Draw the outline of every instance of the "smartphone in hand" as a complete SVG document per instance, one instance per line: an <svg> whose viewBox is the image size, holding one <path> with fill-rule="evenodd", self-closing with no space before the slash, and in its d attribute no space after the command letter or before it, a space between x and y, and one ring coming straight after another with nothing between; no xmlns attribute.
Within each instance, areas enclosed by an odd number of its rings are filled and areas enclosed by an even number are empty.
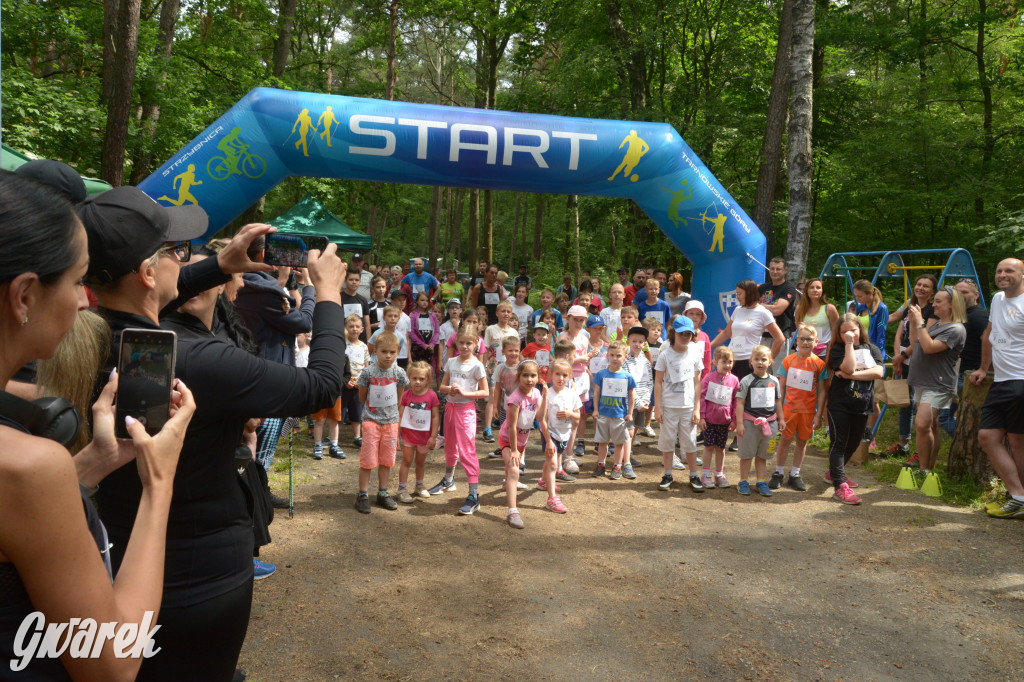
<svg viewBox="0 0 1024 682"><path fill-rule="evenodd" d="M125 417L130 416L142 423L149 434L154 435L159 432L169 418L170 402L176 357L176 334L171 331L129 328L121 332L118 368L118 387L115 418L115 435L120 438L130 438L125 425Z"/></svg>
<svg viewBox="0 0 1024 682"><path fill-rule="evenodd" d="M329 242L326 236L306 235L280 234L275 233L267 235L264 253L264 262L269 265L284 267L307 267L308 251L315 249L322 252L327 246Z"/></svg>

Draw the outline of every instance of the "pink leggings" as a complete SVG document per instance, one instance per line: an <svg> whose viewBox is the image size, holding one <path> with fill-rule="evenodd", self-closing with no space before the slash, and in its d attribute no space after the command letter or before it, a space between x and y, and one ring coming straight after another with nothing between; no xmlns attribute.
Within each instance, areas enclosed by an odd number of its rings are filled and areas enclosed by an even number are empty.
<svg viewBox="0 0 1024 682"><path fill-rule="evenodd" d="M455 466L456 460L460 461L466 473L468 482L472 484L478 483L480 466L475 447L476 423L476 412L475 403L454 403L449 400L445 407L444 419L445 423L445 460L447 468Z"/></svg>

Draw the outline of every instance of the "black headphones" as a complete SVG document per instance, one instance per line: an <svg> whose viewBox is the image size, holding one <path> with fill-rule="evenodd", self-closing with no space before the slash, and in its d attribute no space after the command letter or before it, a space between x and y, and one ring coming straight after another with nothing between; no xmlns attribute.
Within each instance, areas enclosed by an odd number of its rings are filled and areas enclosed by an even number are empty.
<svg viewBox="0 0 1024 682"><path fill-rule="evenodd" d="M46 397L30 402L0 389L0 413L24 426L31 434L52 440L68 448L77 440L82 428L82 419L76 407L67 399L59 397Z"/></svg>

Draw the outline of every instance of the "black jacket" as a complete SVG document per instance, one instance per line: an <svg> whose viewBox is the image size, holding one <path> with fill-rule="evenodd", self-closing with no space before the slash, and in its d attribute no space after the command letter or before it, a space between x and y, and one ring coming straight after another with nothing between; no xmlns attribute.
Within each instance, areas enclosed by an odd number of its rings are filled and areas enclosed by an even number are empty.
<svg viewBox="0 0 1024 682"><path fill-rule="evenodd" d="M314 286L303 287L301 304L294 308L294 298L285 294L275 277L266 272L246 273L243 277L246 286L239 290L234 306L246 324L261 349L262 358L294 366L294 341L297 334L311 331L315 293ZM285 313L285 304L292 309Z"/></svg>

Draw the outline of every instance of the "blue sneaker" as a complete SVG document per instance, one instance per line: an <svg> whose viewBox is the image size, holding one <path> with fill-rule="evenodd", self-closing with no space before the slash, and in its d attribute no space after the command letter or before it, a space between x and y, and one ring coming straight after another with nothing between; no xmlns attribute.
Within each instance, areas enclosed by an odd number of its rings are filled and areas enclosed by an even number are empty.
<svg viewBox="0 0 1024 682"><path fill-rule="evenodd" d="M751 493L749 482L745 480L741 480L737 485L737 489L740 494L749 496Z"/></svg>
<svg viewBox="0 0 1024 682"><path fill-rule="evenodd" d="M458 513L461 515L471 515L480 508L479 496L470 494L466 499L465 503L459 508Z"/></svg>
<svg viewBox="0 0 1024 682"><path fill-rule="evenodd" d="M760 495L768 497L772 496L772 492L767 482L763 481L757 481L756 487Z"/></svg>
<svg viewBox="0 0 1024 682"><path fill-rule="evenodd" d="M272 575L276 572L276 567L273 563L259 561L257 558L253 558L254 572L254 580L257 581L268 577Z"/></svg>
<svg viewBox="0 0 1024 682"><path fill-rule="evenodd" d="M483 430L482 438L484 442L489 443L493 443L495 440L493 435L492 428L488 427Z"/></svg>
<svg viewBox="0 0 1024 682"><path fill-rule="evenodd" d="M442 478L442 480L428 491L432 495L438 495L450 491L456 491L455 481Z"/></svg>

